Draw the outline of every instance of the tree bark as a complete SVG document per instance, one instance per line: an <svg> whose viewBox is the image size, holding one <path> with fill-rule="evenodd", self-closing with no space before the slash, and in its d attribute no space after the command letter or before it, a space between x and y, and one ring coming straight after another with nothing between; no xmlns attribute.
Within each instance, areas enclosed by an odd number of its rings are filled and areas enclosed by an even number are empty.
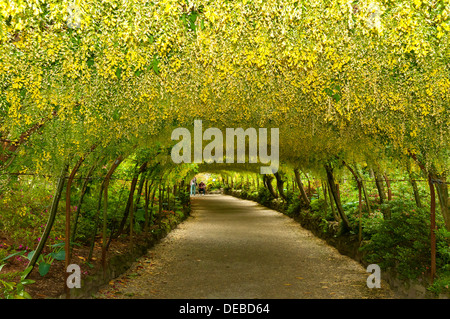
<svg viewBox="0 0 450 319"><path fill-rule="evenodd" d="M71 172L67 181L66 190L65 225L65 270L69 266L71 254L70 249L71 245L70 244L70 226L71 214L70 210L71 198L71 186L76 173L86 157L82 156L78 161L73 168ZM70 299L70 290L67 285L65 279L64 283L64 287L66 295L66 299ZM65 278L66 280L69 274L65 271Z"/></svg>
<svg viewBox="0 0 450 319"><path fill-rule="evenodd" d="M77 227L83 201L87 188L88 185L91 180L91 175L97 164L93 164L95 165L92 165L84 180L80 195L80 198L78 202L73 229L72 231L71 242L75 242Z"/></svg>
<svg viewBox="0 0 450 319"><path fill-rule="evenodd" d="M68 164L66 164L63 169L59 178L56 190L53 199L48 220L40 241L31 259L26 268L31 267L31 270L27 273L26 278L28 277L35 265L44 247L49 235L55 220L56 215L58 206L64 186L66 173L68 169Z"/></svg>
<svg viewBox="0 0 450 319"><path fill-rule="evenodd" d="M335 204L333 204L333 197L331 188L329 184L330 183L327 183L328 195L329 193L330 200L330 204L332 212L333 218L334 216L335 221L339 222L342 220L336 212L335 208Z"/></svg>
<svg viewBox="0 0 450 319"><path fill-rule="evenodd" d="M88 261L90 261L92 257L93 251L95 244L95 239L97 232L99 221L99 216L101 208L101 203L103 192L111 177L114 172L123 160L122 154L116 158L116 159L111 166L104 179L100 187L99 202L98 200L97 212L95 218L95 223L92 238L90 250L88 258Z"/></svg>
<svg viewBox="0 0 450 319"><path fill-rule="evenodd" d="M264 179L264 183L267 188L272 196L275 198L279 198L278 197L274 190L271 182L273 178L274 177L268 176L270 175L265 174L263 178Z"/></svg>
<svg viewBox="0 0 450 319"><path fill-rule="evenodd" d="M349 221L344 211L338 195L337 192L335 180L333 174L333 170L330 164L326 164L325 167L327 175L327 177L331 192L335 202L337 210L341 218L344 231L347 231L351 229Z"/></svg>
<svg viewBox="0 0 450 319"><path fill-rule="evenodd" d="M303 184L300 177L299 169L295 168L297 169L294 169L295 179L300 191L301 197L305 204L305 205L309 207L310 205L310 201L307 195L303 186Z"/></svg>
<svg viewBox="0 0 450 319"><path fill-rule="evenodd" d="M437 231L435 220L435 205L436 207L435 198L435 192L433 184L433 180L431 174L429 174L428 179L430 191L430 231L431 253L430 277L431 285L433 283L436 272L436 229Z"/></svg>
<svg viewBox="0 0 450 319"><path fill-rule="evenodd" d="M441 212L444 219L445 225L447 230L450 231L450 200L448 192L448 186L446 183L446 176L441 176L434 174L432 174L432 180L436 189L436 192L438 196L440 207Z"/></svg>
<svg viewBox="0 0 450 319"><path fill-rule="evenodd" d="M380 204L383 204L385 202L386 198L385 192L382 180L382 177L379 171L375 169L374 173L376 185L378 191L380 202Z"/></svg>
<svg viewBox="0 0 450 319"><path fill-rule="evenodd" d="M388 201L392 200L392 192L391 187L387 174L384 174L383 176L385 180L387 188L388 188Z"/></svg>
<svg viewBox="0 0 450 319"><path fill-rule="evenodd" d="M406 161L406 166L410 182L413 189L413 193L417 207L421 209L422 205L419 192L418 187L412 172L411 168L411 164L408 158Z"/></svg>
<svg viewBox="0 0 450 319"><path fill-rule="evenodd" d="M281 177L278 171L274 175L276 179L276 183L277 187L279 193L282 198L282 199L287 200L287 198L284 192L283 185L284 187L284 182Z"/></svg>
<svg viewBox="0 0 450 319"><path fill-rule="evenodd" d="M116 234L113 238L116 238L122 234L132 206L133 206L134 195L139 176L139 175L145 171L148 164L149 163L145 162L141 166L138 171L136 171L131 182L129 195L125 209L120 225ZM136 167L138 166L136 163Z"/></svg>

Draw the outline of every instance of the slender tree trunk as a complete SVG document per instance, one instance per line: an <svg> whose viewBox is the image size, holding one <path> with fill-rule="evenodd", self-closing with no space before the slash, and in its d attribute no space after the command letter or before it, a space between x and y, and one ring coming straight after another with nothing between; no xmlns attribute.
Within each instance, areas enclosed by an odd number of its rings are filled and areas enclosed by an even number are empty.
<svg viewBox="0 0 450 319"><path fill-rule="evenodd" d="M99 221L99 216L101 208L101 203L103 192L105 188L105 185L110 182L109 181L112 175L117 168L123 160L123 158L121 154L113 163L110 168L105 177L100 187L99 202L98 200L97 210L95 218L95 223L93 231L91 245L88 260L89 261L91 260L95 244L95 239L97 232Z"/></svg>
<svg viewBox="0 0 450 319"><path fill-rule="evenodd" d="M144 198L145 198L144 211L145 218L144 227L144 232L147 232L148 228L148 213L149 199L149 195L150 191L149 190L148 179L146 179L144 187L145 191ZM151 184L150 187L151 189Z"/></svg>
<svg viewBox="0 0 450 319"><path fill-rule="evenodd" d="M445 225L447 230L450 231L450 200L448 192L448 186L446 183L446 176L439 176L435 174L432 174L433 182L438 196L440 207L441 212L444 219Z"/></svg>
<svg viewBox="0 0 450 319"><path fill-rule="evenodd" d="M95 164L91 166L91 167L85 178L81 191L80 198L78 202L75 218L71 239L72 242L75 242L76 234L78 223L79 218L84 197L86 193L88 184L91 180L91 176L97 164Z"/></svg>
<svg viewBox="0 0 450 319"><path fill-rule="evenodd" d="M278 198L278 197L274 190L271 182L273 178L274 177L268 176L270 175L265 174L263 178L266 186L270 193L274 198Z"/></svg>
<svg viewBox="0 0 450 319"><path fill-rule="evenodd" d="M130 221L129 240L130 248L134 247L133 246L133 240L134 222L134 209L133 205L134 201L132 199L129 213Z"/></svg>
<svg viewBox="0 0 450 319"><path fill-rule="evenodd" d="M65 182L65 178L68 168L68 164L66 164L63 169L58 181L57 187L53 199L48 220L40 241L31 259L26 268L32 267L26 276L26 278L28 277L35 265L44 247L49 235L55 220L56 215L58 206L64 186Z"/></svg>
<svg viewBox="0 0 450 319"><path fill-rule="evenodd" d="M324 199L324 209L326 212L328 204L327 199L327 186L326 182L322 180L321 183Z"/></svg>
<svg viewBox="0 0 450 319"><path fill-rule="evenodd" d="M71 245L70 244L70 226L71 214L70 210L71 198L71 188L74 177L86 157L82 156L75 165L71 172L67 181L66 190L66 199L65 222L65 270L69 266L71 254L70 249ZM66 295L66 299L70 299L70 290L67 285L66 282L68 275L65 271L65 276L64 287Z"/></svg>
<svg viewBox="0 0 450 319"><path fill-rule="evenodd" d="M162 182L160 179L159 189L159 193L158 204L159 204L158 211L158 217L159 219L162 213L162 188L163 188L161 184L162 184Z"/></svg>
<svg viewBox="0 0 450 319"><path fill-rule="evenodd" d="M384 174L383 176L385 180L387 188L388 188L388 201L392 200L392 192L390 182L388 178L387 174Z"/></svg>
<svg viewBox="0 0 450 319"><path fill-rule="evenodd" d="M287 199L285 194L284 192L283 185L284 187L284 182L281 177L278 171L274 175L276 179L276 183L277 187L279 193L282 198L282 199L286 200Z"/></svg>
<svg viewBox="0 0 450 319"><path fill-rule="evenodd" d="M386 197L383 184L382 181L382 177L379 171L377 169L374 173L375 181L379 196L380 200L380 204L382 204L385 202L386 198Z"/></svg>
<svg viewBox="0 0 450 319"><path fill-rule="evenodd" d="M336 212L335 208L335 204L333 204L333 197L331 188L328 182L327 184L328 192L330 199L330 204L332 212L333 218L334 216L335 221L339 222L342 220Z"/></svg>
<svg viewBox="0 0 450 319"><path fill-rule="evenodd" d="M152 193L151 198L151 205L149 215L149 220L150 224L153 224L153 211L155 199L155 197L157 189L156 184L155 186Z"/></svg>
<svg viewBox="0 0 450 319"><path fill-rule="evenodd" d="M367 190L365 184L361 175L358 171L359 170L355 169L355 172L361 182L361 184L365 201L369 216L371 213L371 209L370 202Z"/></svg>
<svg viewBox="0 0 450 319"><path fill-rule="evenodd" d="M94 229L93 229L91 242L89 254L87 259L89 263L91 260L92 256L95 245L95 238L97 234L97 230L99 225L99 216L101 208L101 203L103 195L104 187L105 183L103 182L101 183L98 201L97 206L97 211L95 216L95 220Z"/></svg>
<svg viewBox="0 0 450 319"><path fill-rule="evenodd" d="M359 240L360 244L362 240L362 223L361 225L362 219L362 181L359 176L352 167L350 167L347 163L343 162L344 165L349 169L357 183L358 189L358 199L359 219Z"/></svg>
<svg viewBox="0 0 450 319"><path fill-rule="evenodd" d="M422 205L418 188L417 183L413 175L411 168L411 164L409 159L407 159L406 162L406 166L410 182L413 189L413 193L417 207L421 209Z"/></svg>
<svg viewBox="0 0 450 319"><path fill-rule="evenodd" d="M116 238L121 235L123 231L130 212L133 205L134 198L134 194L136 189L136 186L138 181L139 175L145 171L148 164L147 162L143 164L142 164L139 170L134 175L131 183L129 195L125 209L120 225L116 234L114 237Z"/></svg>
<svg viewBox="0 0 450 319"><path fill-rule="evenodd" d="M436 272L436 231L437 229L435 221L435 211L436 205L435 196L435 192L431 175L429 173L428 180L430 191L430 201L431 199L430 208L430 234L431 250L431 254L430 277L430 281L432 285L433 283Z"/></svg>
<svg viewBox="0 0 450 319"><path fill-rule="evenodd" d="M167 190L167 211L170 211L170 186L168 183Z"/></svg>
<svg viewBox="0 0 450 319"><path fill-rule="evenodd" d="M428 177L428 183L430 191L430 247L431 255L430 276L430 280L431 284L433 284L436 271L436 238L435 207L436 206L435 199L435 191L433 183L433 178L431 174L427 172L426 167L418 159L415 154L411 153L408 149L409 154L416 162L422 171L424 175Z"/></svg>
<svg viewBox="0 0 450 319"><path fill-rule="evenodd" d="M310 201L306 193L301 180L299 171L298 169L294 169L295 179L297 183L298 187L300 191L301 197L305 204L309 207L310 205Z"/></svg>
<svg viewBox="0 0 450 319"><path fill-rule="evenodd" d="M104 200L103 217L102 238L102 253L101 262L103 270L103 275L105 276L106 275L105 270L106 272L106 260L107 240L107 220L108 200L108 192L109 180L105 182L104 191Z"/></svg>
<svg viewBox="0 0 450 319"><path fill-rule="evenodd" d="M349 221L345 213L341 203L338 195L337 192L335 180L333 175L333 171L332 167L328 164L329 165L325 165L325 169L326 169L329 186L336 205L337 210L342 220L342 224L344 228L345 232L346 231L351 229Z"/></svg>
<svg viewBox="0 0 450 319"><path fill-rule="evenodd" d="M135 204L134 209L135 207L135 212L137 211L138 207L138 206L140 202L142 191L146 177L144 176L142 176L137 189L137 196L135 200Z"/></svg>

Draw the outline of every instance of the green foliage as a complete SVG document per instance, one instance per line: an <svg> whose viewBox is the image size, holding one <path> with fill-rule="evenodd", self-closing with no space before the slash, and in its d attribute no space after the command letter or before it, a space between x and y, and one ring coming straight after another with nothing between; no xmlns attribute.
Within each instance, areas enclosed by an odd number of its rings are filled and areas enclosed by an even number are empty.
<svg viewBox="0 0 450 319"><path fill-rule="evenodd" d="M268 189L264 187L260 187L258 191L257 200L257 201L263 205L266 205L271 202L274 198L271 194Z"/></svg>
<svg viewBox="0 0 450 319"><path fill-rule="evenodd" d="M50 268L54 261L55 260L56 260L60 261L65 260L64 242L59 242L59 243L51 245L50 244L51 252L47 254L44 254L42 252L37 261L39 274L42 276L44 276L49 272ZM27 259L31 260L32 257L35 252L36 251L32 251L27 254Z"/></svg>
<svg viewBox="0 0 450 319"><path fill-rule="evenodd" d="M370 231L373 233L368 243L360 249L368 252L366 260L371 263L377 263L382 269L393 268L396 270L401 278L405 278L414 279L426 272L430 261L430 247L429 230L430 232L428 213L426 209L419 209L404 201L397 200L390 202L391 218L387 220L378 220L378 225L375 226L376 223L368 224L374 228Z"/></svg>
<svg viewBox="0 0 450 319"><path fill-rule="evenodd" d="M20 278L19 282L2 280L0 278L0 284L4 287L0 287L0 292L5 299L32 299L29 293L25 291L25 286L34 283L35 281L25 278L30 271L33 270L29 267L23 271L18 274L20 274Z"/></svg>
<svg viewBox="0 0 450 319"><path fill-rule="evenodd" d="M285 214L291 217L298 215L302 206L302 202L300 198L297 197L292 195L293 194L288 194L288 197L287 197L289 200L287 204L287 208L286 209Z"/></svg>
<svg viewBox="0 0 450 319"><path fill-rule="evenodd" d="M440 273L434 281L432 285L428 288L428 290L433 292L436 294L444 293L445 294L449 294L450 292L450 270L447 270L445 271ZM446 269L450 268L446 267Z"/></svg>

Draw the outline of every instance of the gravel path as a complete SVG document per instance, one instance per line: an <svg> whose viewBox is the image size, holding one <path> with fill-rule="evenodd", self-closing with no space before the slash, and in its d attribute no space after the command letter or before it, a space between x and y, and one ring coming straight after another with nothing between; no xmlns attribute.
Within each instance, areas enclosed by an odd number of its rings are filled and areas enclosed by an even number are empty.
<svg viewBox="0 0 450 319"><path fill-rule="evenodd" d="M193 213L191 217L181 224L143 257L126 273L98 292L98 298L130 298L187 299L218 298L260 299L349 298L365 299L370 298L396 298L386 283L382 282L380 289L368 289L365 283L369 274L359 263L341 254L288 217L250 201L241 200L230 196L218 195L207 195L199 197L192 198Z"/></svg>

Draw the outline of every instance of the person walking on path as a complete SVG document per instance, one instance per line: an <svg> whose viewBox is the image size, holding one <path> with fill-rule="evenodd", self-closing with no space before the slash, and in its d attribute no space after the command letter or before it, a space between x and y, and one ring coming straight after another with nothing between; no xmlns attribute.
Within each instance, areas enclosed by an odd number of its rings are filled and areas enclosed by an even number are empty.
<svg viewBox="0 0 450 319"><path fill-rule="evenodd" d="M201 194L205 195L206 193L206 186L204 182L202 182L204 181L200 182L199 187L199 194Z"/></svg>
<svg viewBox="0 0 450 319"><path fill-rule="evenodd" d="M197 181L196 183L196 179L195 177L191 180L190 185L190 195L193 196L191 195L195 196L196 192L196 187Z"/></svg>

